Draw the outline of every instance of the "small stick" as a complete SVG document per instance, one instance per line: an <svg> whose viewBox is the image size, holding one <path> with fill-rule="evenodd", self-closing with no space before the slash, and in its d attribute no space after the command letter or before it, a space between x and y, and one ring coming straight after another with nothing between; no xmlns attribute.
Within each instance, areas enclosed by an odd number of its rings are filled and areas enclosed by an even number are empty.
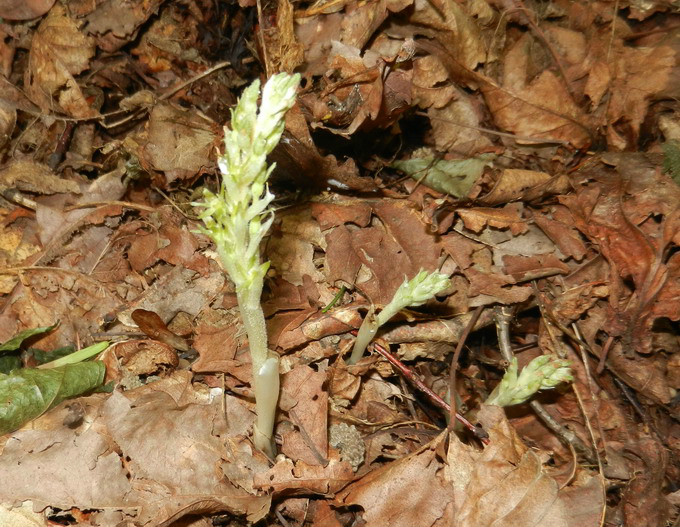
<svg viewBox="0 0 680 527"><path fill-rule="evenodd" d="M461 336L458 343L453 356L450 367L450 371L449 390L451 403L449 427L452 427L455 422L454 417L456 413L456 373L460 355L468 336L474 328L480 316L484 306L478 306L473 313L471 318Z"/></svg>
<svg viewBox="0 0 680 527"><path fill-rule="evenodd" d="M421 381L414 372L393 355L386 349L378 343L374 343L373 346L375 350L387 360L408 380L418 389L427 395L433 403L443 409L447 412L451 412L451 406ZM464 417L455 411L455 418L469 430L486 445L490 443L488 436L481 428L474 425ZM356 335L356 330L351 332Z"/></svg>

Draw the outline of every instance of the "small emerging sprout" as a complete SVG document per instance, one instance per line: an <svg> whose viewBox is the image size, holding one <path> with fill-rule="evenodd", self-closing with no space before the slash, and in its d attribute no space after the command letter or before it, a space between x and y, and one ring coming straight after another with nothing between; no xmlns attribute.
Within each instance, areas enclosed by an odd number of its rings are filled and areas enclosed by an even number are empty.
<svg viewBox="0 0 680 527"><path fill-rule="evenodd" d="M410 306L420 306L450 286L450 279L445 275L438 272L429 273L422 269L411 281L405 279L396 292L392 299L376 317L372 306L358 331L351 356L347 363L353 365L361 359L366 348L375 335L378 329L401 310Z"/></svg>
<svg viewBox="0 0 680 527"><path fill-rule="evenodd" d="M513 358L504 376L486 401L486 405L509 406L524 403L540 390L552 389L564 382L569 382L573 380L569 361L547 355L543 355L533 359L518 375L518 363L516 357Z"/></svg>
<svg viewBox="0 0 680 527"><path fill-rule="evenodd" d="M273 211L268 207L274 198L267 186L267 180L276 165L267 166L266 157L278 144L284 129L286 112L294 105L300 76L281 73L271 77L264 86L259 112L257 102L260 92L259 80L254 81L243 93L232 113L231 130L225 127L224 153L217 159L222 178L217 194L205 189L203 202L192 204L201 208L199 215L205 226L199 230L212 238L223 265L236 287L237 300L250 346L257 415L253 439L255 446L271 457L275 456L273 429L279 390L278 355L268 350L265 320L260 301L264 278L270 262L260 263L259 245L273 221Z"/></svg>

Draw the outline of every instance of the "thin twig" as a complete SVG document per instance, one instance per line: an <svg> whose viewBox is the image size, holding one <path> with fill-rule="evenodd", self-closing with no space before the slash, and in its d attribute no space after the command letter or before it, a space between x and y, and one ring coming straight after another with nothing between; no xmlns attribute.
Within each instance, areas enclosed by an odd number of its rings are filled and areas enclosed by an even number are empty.
<svg viewBox="0 0 680 527"><path fill-rule="evenodd" d="M382 346L378 343L374 343L373 348L397 369L408 380L419 390L428 396L433 403L446 411L450 413L451 409L450 405L437 394L423 383L414 372ZM455 418L469 430L485 444L489 444L489 440L485 431L474 425L459 413L454 413ZM356 334L356 331L351 332Z"/></svg>
<svg viewBox="0 0 680 527"><path fill-rule="evenodd" d="M484 307L485 306L478 306L473 313L473 314L460 338L451 361L449 383L449 389L451 405L449 423L449 427L452 427L455 422L456 406L456 375L459 358L468 336L474 328Z"/></svg>
<svg viewBox="0 0 680 527"><path fill-rule="evenodd" d="M99 207L104 207L114 205L126 208L148 212L154 212L158 209L146 205L133 203L124 201L111 200L109 201L96 201L72 205L64 208L64 211L68 212L79 209Z"/></svg>

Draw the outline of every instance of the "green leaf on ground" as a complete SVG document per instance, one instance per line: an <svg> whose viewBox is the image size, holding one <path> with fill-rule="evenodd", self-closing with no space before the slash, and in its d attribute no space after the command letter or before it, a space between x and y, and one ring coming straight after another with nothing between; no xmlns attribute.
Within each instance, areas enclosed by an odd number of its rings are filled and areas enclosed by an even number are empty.
<svg viewBox="0 0 680 527"><path fill-rule="evenodd" d="M104 363L100 362L86 362L49 369L40 370L34 369L18 369L8 375L0 373L0 435L12 432L31 420L36 418L65 399L79 395L102 385L106 370Z"/></svg>
<svg viewBox="0 0 680 527"><path fill-rule="evenodd" d="M23 342L25 340L35 335L46 333L54 329L58 324L58 322L53 325L46 327L41 327L29 329L22 331L9 340L1 344L0 345L0 354L3 352L11 352L19 349Z"/></svg>
<svg viewBox="0 0 680 527"><path fill-rule="evenodd" d="M492 154L482 154L473 158L461 160L443 160L432 157L422 158L414 158L409 160L393 162L390 166L403 172L419 182L422 178L423 184L442 193L446 193L458 198L465 198L477 180L482 174L485 167L491 164L496 155Z"/></svg>

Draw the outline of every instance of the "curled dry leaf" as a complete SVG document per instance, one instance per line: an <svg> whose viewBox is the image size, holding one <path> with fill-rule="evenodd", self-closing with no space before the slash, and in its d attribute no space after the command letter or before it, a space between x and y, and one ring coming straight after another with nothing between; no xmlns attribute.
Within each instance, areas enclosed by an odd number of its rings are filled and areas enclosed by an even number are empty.
<svg viewBox="0 0 680 527"><path fill-rule="evenodd" d="M75 181L70 181L59 177L46 165L28 160L15 160L0 171L0 189L14 188L25 191L41 194L68 193L80 194L80 189L78 185Z"/></svg>
<svg viewBox="0 0 680 527"><path fill-rule="evenodd" d="M186 340L170 331L160 317L154 312L141 309L138 309L132 312L132 318L143 332L154 339L159 341L175 349L182 351L189 351L190 348Z"/></svg>
<svg viewBox="0 0 680 527"><path fill-rule="evenodd" d="M122 343L116 346L116 353L120 358L127 371L134 375L147 375L158 372L167 368L173 368L177 367L179 360L176 352L171 346L155 340L134 340Z"/></svg>

